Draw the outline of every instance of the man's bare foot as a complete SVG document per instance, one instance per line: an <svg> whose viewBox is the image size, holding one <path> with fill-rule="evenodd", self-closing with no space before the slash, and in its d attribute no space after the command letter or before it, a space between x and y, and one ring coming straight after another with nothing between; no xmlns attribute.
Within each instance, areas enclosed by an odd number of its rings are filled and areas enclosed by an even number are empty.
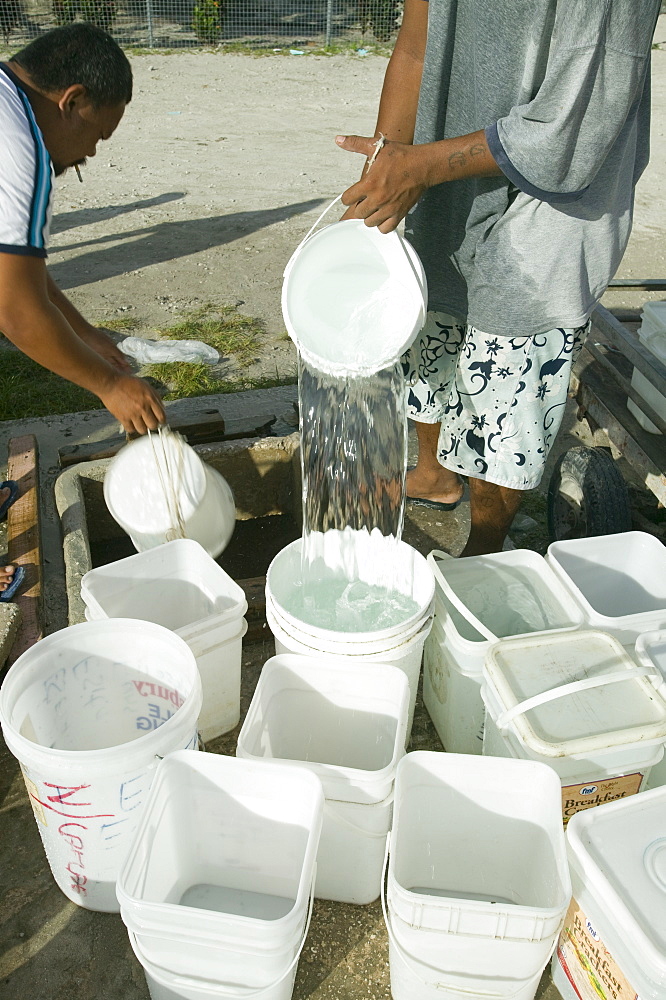
<svg viewBox="0 0 666 1000"><path fill-rule="evenodd" d="M457 474L440 466L437 470L423 470L417 465L414 469L408 470L406 478L406 495L411 498L417 498L437 503L454 504L460 501L464 489L463 484Z"/></svg>
<svg viewBox="0 0 666 1000"><path fill-rule="evenodd" d="M12 582L13 580L15 569L14 565L8 565L4 567L0 567L0 592L5 591Z"/></svg>

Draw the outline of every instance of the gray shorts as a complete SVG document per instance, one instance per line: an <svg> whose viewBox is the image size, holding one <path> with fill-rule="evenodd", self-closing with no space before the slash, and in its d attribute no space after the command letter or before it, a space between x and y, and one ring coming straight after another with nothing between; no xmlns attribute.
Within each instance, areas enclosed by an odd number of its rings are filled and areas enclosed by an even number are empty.
<svg viewBox="0 0 666 1000"><path fill-rule="evenodd" d="M485 334L461 320L443 313L430 312L423 330L401 360L408 387L408 415L417 422L442 424L437 448L439 464L455 472L514 489L525 490L536 487L542 478L546 458L563 419L572 367L589 331L590 322L576 329L557 328L532 337L504 337Z"/></svg>

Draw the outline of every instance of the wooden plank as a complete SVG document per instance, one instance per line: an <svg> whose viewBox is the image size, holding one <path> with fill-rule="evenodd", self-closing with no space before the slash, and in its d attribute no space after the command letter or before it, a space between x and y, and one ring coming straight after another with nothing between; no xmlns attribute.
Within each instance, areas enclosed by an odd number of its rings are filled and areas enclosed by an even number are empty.
<svg viewBox="0 0 666 1000"><path fill-rule="evenodd" d="M36 438L31 434L9 440L8 455L8 478L17 481L19 488L19 497L9 509L7 518L8 562L25 567L25 580L15 600L22 612L22 621L9 660L10 664L43 636L41 535L39 517L39 495L38 450Z"/></svg>
<svg viewBox="0 0 666 1000"><path fill-rule="evenodd" d="M666 435L666 422L649 404L614 365L607 355L607 347L602 344L596 344L589 339L584 348L591 354L604 370L614 378L620 388L644 413L654 424L658 428L662 435Z"/></svg>
<svg viewBox="0 0 666 1000"><path fill-rule="evenodd" d="M638 338L627 330L608 310L601 306L597 306L592 315L593 326L606 337L610 344L628 359L653 386L663 393L666 382L666 366L640 342Z"/></svg>
<svg viewBox="0 0 666 1000"><path fill-rule="evenodd" d="M267 435L277 418L274 414L264 414L253 417L225 420L218 411L198 413L191 417L169 421L170 428L182 434L190 445L200 444ZM125 435L116 435L101 441L84 443L62 447L59 451L60 466L65 468L80 462L94 461L114 457L127 441Z"/></svg>

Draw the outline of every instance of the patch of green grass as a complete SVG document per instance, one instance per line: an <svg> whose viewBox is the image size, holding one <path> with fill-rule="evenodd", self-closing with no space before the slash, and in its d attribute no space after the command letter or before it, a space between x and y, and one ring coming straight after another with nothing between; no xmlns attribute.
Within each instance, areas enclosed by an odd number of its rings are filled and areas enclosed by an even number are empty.
<svg viewBox="0 0 666 1000"><path fill-rule="evenodd" d="M141 325L141 321L136 317L123 316L102 321L99 326L115 332L129 333L138 329Z"/></svg>
<svg viewBox="0 0 666 1000"><path fill-rule="evenodd" d="M45 369L17 350L3 348L0 352L0 421L47 416L103 408L100 400L91 393L67 381Z"/></svg>
<svg viewBox="0 0 666 1000"><path fill-rule="evenodd" d="M159 336L165 339L188 340L200 340L219 351L221 357L233 354L240 364L248 364L254 360L259 344L259 336L264 332L262 324L257 320L239 314L234 307L205 302L201 307L190 312L182 318L180 322L170 327L162 328L157 331Z"/></svg>
<svg viewBox="0 0 666 1000"><path fill-rule="evenodd" d="M295 384L297 380L296 374L281 376L277 372L275 377L254 378L245 376L232 379L222 379L212 374L209 366L202 364L189 364L176 362L158 364L147 366L145 373L165 384L170 391L163 397L167 400L208 395L227 394L254 389L263 389L286 385Z"/></svg>

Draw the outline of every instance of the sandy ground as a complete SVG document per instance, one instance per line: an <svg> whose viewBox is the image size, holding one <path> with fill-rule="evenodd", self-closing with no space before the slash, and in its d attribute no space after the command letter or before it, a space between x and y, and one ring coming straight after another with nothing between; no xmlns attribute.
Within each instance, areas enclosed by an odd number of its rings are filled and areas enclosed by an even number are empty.
<svg viewBox="0 0 666 1000"><path fill-rule="evenodd" d="M386 61L378 57L254 57L191 53L135 58L136 94L117 133L87 166L81 186L73 173L64 177L58 195L50 264L55 278L87 316L99 321L129 314L140 319L148 337L152 326L173 322L178 313L210 300L239 306L239 310L264 321L267 331L258 369L269 375L293 370L294 351L280 336L285 331L279 307L282 272L293 249L328 202L355 180L362 161L338 149L333 140L337 131L371 132Z"/></svg>
<svg viewBox="0 0 666 1000"><path fill-rule="evenodd" d="M353 56L252 58L232 55L185 53L135 57L136 95L117 134L87 167L83 187L73 174L64 178L57 196L51 264L56 279L88 317L99 322L130 314L140 319L144 335L204 301L231 303L265 323L266 335L255 371L269 375L293 371L295 355L284 338L279 299L282 270L292 251L324 206L357 177L361 164L334 146L335 132L371 132L386 60ZM51 880L15 761L3 752L0 770L0 836L4 898L0 923L0 997L9 1000L146 1000L148 994L141 969L132 955L119 917L87 913L66 902ZM357 907L318 903L296 986L295 1000L385 1000L389 995L386 938L379 906ZM665 278L666 200L662 193L666 135L666 50L654 51L655 126L652 164L638 188L635 232L620 273L627 278ZM609 293L606 304L623 309L636 308L650 295L622 291ZM415 746L435 746L423 711L419 711ZM546 973L538 993L539 1000L557 1000ZM95 414L75 432L93 425L103 431L104 414ZM666 45L666 18L661 19L656 40ZM72 431L63 420L54 422L73 444ZM47 428L46 421L28 423L26 429ZM258 663L272 651L257 651Z"/></svg>

